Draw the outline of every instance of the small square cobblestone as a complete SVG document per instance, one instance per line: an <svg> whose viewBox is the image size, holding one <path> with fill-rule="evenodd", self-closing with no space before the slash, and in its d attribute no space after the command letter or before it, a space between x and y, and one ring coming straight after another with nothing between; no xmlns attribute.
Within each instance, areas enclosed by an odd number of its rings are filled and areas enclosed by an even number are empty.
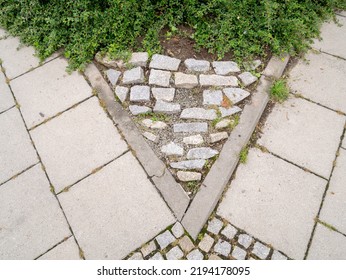
<svg viewBox="0 0 346 280"><path fill-rule="evenodd" d="M222 255L226 257L228 256L232 248L232 246L227 242L223 240L219 240L215 246L214 247L214 251L217 253Z"/></svg>
<svg viewBox="0 0 346 280"><path fill-rule="evenodd" d="M201 250L205 252L209 252L212 246L213 246L214 240L214 239L207 234L205 234L203 238L200 242L199 245L198 245Z"/></svg>
<svg viewBox="0 0 346 280"><path fill-rule="evenodd" d="M171 230L173 234L176 238L180 238L184 233L184 229L182 225L178 222L172 227L172 229Z"/></svg>
<svg viewBox="0 0 346 280"><path fill-rule="evenodd" d="M165 232L156 237L156 241L157 241L161 249L165 249L165 248L176 240L173 235L172 235L170 231L166 230Z"/></svg>
<svg viewBox="0 0 346 280"><path fill-rule="evenodd" d="M233 257L238 260L245 260L247 252L246 254L246 251L237 246L236 246L233 251L232 253L232 257Z"/></svg>
<svg viewBox="0 0 346 280"><path fill-rule="evenodd" d="M222 221L218 220L220 219L214 218L208 223L208 225L207 230L212 233L216 235L219 234L220 231L223 225Z"/></svg>
<svg viewBox="0 0 346 280"><path fill-rule="evenodd" d="M240 234L238 238L238 243L244 247L247 248L250 246L253 240L254 239L250 236L246 234Z"/></svg>
<svg viewBox="0 0 346 280"><path fill-rule="evenodd" d="M194 247L194 245L188 236L184 236L183 238L179 240L179 245L183 250L186 253L190 252Z"/></svg>
<svg viewBox="0 0 346 280"><path fill-rule="evenodd" d="M255 255L261 259L266 259L269 254L270 250L270 248L259 242L256 242L254 245L252 252Z"/></svg>
<svg viewBox="0 0 346 280"><path fill-rule="evenodd" d="M151 242L147 244L142 247L141 251L144 257L148 256L150 254L157 249L156 245L154 241L151 241Z"/></svg>
<svg viewBox="0 0 346 280"><path fill-rule="evenodd" d="M152 258L151 256L150 260L164 260L163 256L158 252L159 253L156 253Z"/></svg>
<svg viewBox="0 0 346 280"><path fill-rule="evenodd" d="M231 225L229 224L225 227L226 228L222 230L221 234L223 235L230 240L234 238L237 233L237 229Z"/></svg>
<svg viewBox="0 0 346 280"><path fill-rule="evenodd" d="M167 260L177 260L181 259L184 255L184 254L181 249L177 246L176 246L170 250L166 255Z"/></svg>
<svg viewBox="0 0 346 280"><path fill-rule="evenodd" d="M202 253L197 249L194 250L187 255L187 259L190 260L203 260L204 257Z"/></svg>
<svg viewBox="0 0 346 280"><path fill-rule="evenodd" d="M141 254L142 253L137 252L135 253L130 257L129 258L128 260L143 260L143 258Z"/></svg>

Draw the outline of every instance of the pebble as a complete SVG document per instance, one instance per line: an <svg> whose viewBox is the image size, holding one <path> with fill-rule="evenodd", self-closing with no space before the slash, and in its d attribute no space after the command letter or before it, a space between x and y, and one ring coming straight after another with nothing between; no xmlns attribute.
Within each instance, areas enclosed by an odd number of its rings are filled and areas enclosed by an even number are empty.
<svg viewBox="0 0 346 280"><path fill-rule="evenodd" d="M180 116L181 119L189 119L208 120L213 120L217 118L217 116L216 111L212 109L196 108L188 108L183 110Z"/></svg>
<svg viewBox="0 0 346 280"><path fill-rule="evenodd" d="M208 147L204 147L200 148L194 148L188 151L187 155L187 159L208 159L213 157L219 153L218 151Z"/></svg>
<svg viewBox="0 0 346 280"><path fill-rule="evenodd" d="M152 92L155 99L157 100L161 100L169 102L173 101L175 94L175 89L173 88L152 88Z"/></svg>
<svg viewBox="0 0 346 280"><path fill-rule="evenodd" d="M142 114L145 113L152 112L152 109L146 106L130 105L129 108L130 112L134 115Z"/></svg>
<svg viewBox="0 0 346 280"><path fill-rule="evenodd" d="M202 159L198 160L189 160L177 162L174 162L170 163L170 166L175 169L188 170L202 170L206 162L206 160Z"/></svg>
<svg viewBox="0 0 346 280"><path fill-rule="evenodd" d="M245 87L257 81L258 79L257 77L253 75L249 72L244 72L238 76L240 79L242 83Z"/></svg>
<svg viewBox="0 0 346 280"><path fill-rule="evenodd" d="M225 117L230 116L237 113L242 111L241 108L237 107L238 106L234 106L230 108L227 108L219 107L219 110L221 114L221 117Z"/></svg>
<svg viewBox="0 0 346 280"><path fill-rule="evenodd" d="M208 130L208 124L206 123L199 123L195 122L193 123L178 123L173 125L173 130L175 133L184 132L188 133L199 132L207 132Z"/></svg>
<svg viewBox="0 0 346 280"><path fill-rule="evenodd" d="M175 73L175 86L178 88L183 88L190 89L195 87L198 85L198 81L197 76L190 74L185 74L180 72L176 72L178 73Z"/></svg>
<svg viewBox="0 0 346 280"><path fill-rule="evenodd" d="M115 93L118 98L121 102L122 104L125 100L126 101L128 95L129 89L126 87L120 86L116 86L115 91Z"/></svg>
<svg viewBox="0 0 346 280"><path fill-rule="evenodd" d="M251 94L247 91L239 88L226 88L222 90L232 103L234 105L238 103L248 97Z"/></svg>
<svg viewBox="0 0 346 280"><path fill-rule="evenodd" d="M224 119L222 120L215 125L215 128L218 129L223 129L229 127L230 123L231 125L231 120L227 119Z"/></svg>
<svg viewBox="0 0 346 280"><path fill-rule="evenodd" d="M110 69L106 71L106 74L108 79L113 86L116 85L117 82L121 74L121 72L119 71L117 71L113 69Z"/></svg>
<svg viewBox="0 0 346 280"><path fill-rule="evenodd" d="M134 66L139 66L146 67L149 57L148 53L146 52L133 52L129 61L130 64Z"/></svg>
<svg viewBox="0 0 346 280"><path fill-rule="evenodd" d="M203 86L238 86L238 80L237 78L233 76L228 76L214 75L207 75L201 74L200 77L200 85Z"/></svg>
<svg viewBox="0 0 346 280"><path fill-rule="evenodd" d="M168 156L183 156L184 152L184 149L180 146L174 143L175 142L170 142L170 143L161 147L161 152Z"/></svg>
<svg viewBox="0 0 346 280"><path fill-rule="evenodd" d="M123 75L123 84L134 84L143 83L144 81L144 72L142 68L141 67L137 67L130 70L126 70Z"/></svg>
<svg viewBox="0 0 346 280"><path fill-rule="evenodd" d="M150 71L149 80L149 84L151 85L155 85L165 87L169 87L170 82L171 72L167 71L157 70L153 69Z"/></svg>
<svg viewBox="0 0 346 280"><path fill-rule="evenodd" d="M178 179L183 182L198 181L202 180L201 179L201 174L197 172L196 172L178 171L177 174Z"/></svg>
<svg viewBox="0 0 346 280"><path fill-rule="evenodd" d="M137 102L143 102L150 101L150 87L148 86L132 86L130 92L130 101Z"/></svg>
<svg viewBox="0 0 346 280"><path fill-rule="evenodd" d="M210 65L209 61L203 60L190 59L186 59L184 63L186 67L189 71L196 72L206 72L210 70Z"/></svg>
<svg viewBox="0 0 346 280"><path fill-rule="evenodd" d="M177 71L179 67L181 61L178 59L163 55L155 54L153 56L149 66L151 68L153 68L165 70Z"/></svg>
<svg viewBox="0 0 346 280"><path fill-rule="evenodd" d="M172 103L166 102L162 100L157 100L153 110L154 112L159 113L173 114L178 113L181 111L181 105L177 103Z"/></svg>
<svg viewBox="0 0 346 280"><path fill-rule="evenodd" d="M143 135L144 137L153 142L156 143L159 141L159 136L156 135L152 133L148 132L144 132Z"/></svg>
<svg viewBox="0 0 346 280"><path fill-rule="evenodd" d="M203 93L203 105L221 105L223 100L223 95L221 90L204 90Z"/></svg>
<svg viewBox="0 0 346 280"><path fill-rule="evenodd" d="M199 145L203 143L204 143L203 137L199 134L197 135L196 135L185 137L183 139L183 143L187 144L188 145Z"/></svg>
<svg viewBox="0 0 346 280"><path fill-rule="evenodd" d="M230 61L215 61L212 63L216 74L221 75L226 75L230 73L233 73L240 72L240 69L237 63Z"/></svg>
<svg viewBox="0 0 346 280"><path fill-rule="evenodd" d="M211 143L215 143L228 138L228 136L227 132L222 132L218 133L210 134L210 141Z"/></svg>

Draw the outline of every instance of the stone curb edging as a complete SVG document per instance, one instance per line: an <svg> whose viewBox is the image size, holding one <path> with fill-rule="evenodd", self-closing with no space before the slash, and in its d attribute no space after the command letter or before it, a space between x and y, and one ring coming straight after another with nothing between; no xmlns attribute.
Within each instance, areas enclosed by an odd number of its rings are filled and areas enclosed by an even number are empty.
<svg viewBox="0 0 346 280"><path fill-rule="evenodd" d="M163 162L159 159L140 133L132 120L128 114L116 100L113 92L95 65L92 63L89 64L84 73L91 84L94 90L96 90L101 101L131 148L137 158L147 173L154 183L168 205L176 216L178 220L181 220L190 202L190 199L183 189L181 185L177 183Z"/></svg>
<svg viewBox="0 0 346 280"><path fill-rule="evenodd" d="M269 91L274 79L280 78L289 60L289 54L282 59L273 56L266 67L255 91L252 95L251 103L245 106L238 125L231 133L223 147L218 158L207 175L195 197L190 204L190 199L180 184L176 182L173 176L147 143L128 114L116 100L113 92L98 69L93 63L89 64L84 73L99 97L109 114L145 170L154 183L168 205L193 239L196 239L199 233L208 219L220 198L238 163L240 151L248 142L256 126L266 107L269 100Z"/></svg>
<svg viewBox="0 0 346 280"><path fill-rule="evenodd" d="M276 57L272 57L266 67L255 91L252 95L251 103L246 105L241 115L239 123L231 133L228 139L221 150L219 157L214 164L201 185L201 186L186 212L182 220L182 224L193 239L196 239L199 233L208 219L218 202L238 163L240 151L248 142L269 101L269 91L274 79L278 79L282 76L283 72L286 67L289 60L289 55L285 55L283 59Z"/></svg>

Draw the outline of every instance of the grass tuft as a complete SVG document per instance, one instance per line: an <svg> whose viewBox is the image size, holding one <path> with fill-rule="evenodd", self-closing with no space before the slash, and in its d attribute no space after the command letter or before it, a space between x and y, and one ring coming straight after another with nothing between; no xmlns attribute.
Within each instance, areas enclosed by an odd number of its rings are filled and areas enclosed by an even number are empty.
<svg viewBox="0 0 346 280"><path fill-rule="evenodd" d="M289 89L287 85L287 81L284 79L280 79L276 80L270 90L270 95L271 99L275 101L281 103L288 99L289 93Z"/></svg>

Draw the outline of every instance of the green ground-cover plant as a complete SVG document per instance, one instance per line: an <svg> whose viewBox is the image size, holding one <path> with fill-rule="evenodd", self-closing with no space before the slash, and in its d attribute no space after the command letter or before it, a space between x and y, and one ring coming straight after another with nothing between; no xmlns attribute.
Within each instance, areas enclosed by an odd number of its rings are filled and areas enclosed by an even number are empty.
<svg viewBox="0 0 346 280"><path fill-rule="evenodd" d="M97 51L109 52L115 55L124 51L145 50L152 53L161 51L159 36L163 29L167 31L170 36L179 32L179 26L184 25L189 26L194 32L188 36L195 40L197 49L204 48L222 58L226 52L232 52L236 58L252 55L262 55L268 52L278 53L283 52L298 53L307 48L308 40L318 35L318 29L321 21L332 16L335 8L346 8L346 0L206 0L52 0L0 0L0 25L10 31L11 34L20 36L23 42L34 46L41 58L47 57L59 48L64 48L64 53L70 60L71 69L79 68L92 59Z"/></svg>
<svg viewBox="0 0 346 280"><path fill-rule="evenodd" d="M276 80L273 84L270 90L270 96L273 100L278 102L281 103L285 101L288 98L289 94L289 89L287 83L287 81L283 78Z"/></svg>

